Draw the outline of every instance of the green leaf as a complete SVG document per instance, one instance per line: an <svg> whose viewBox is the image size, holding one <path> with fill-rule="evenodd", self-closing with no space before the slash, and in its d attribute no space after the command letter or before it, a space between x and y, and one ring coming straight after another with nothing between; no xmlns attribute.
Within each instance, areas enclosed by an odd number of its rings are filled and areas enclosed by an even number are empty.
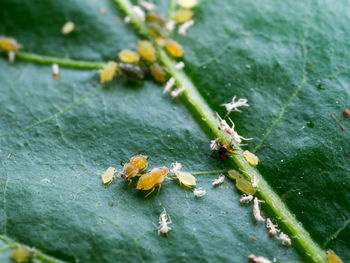
<svg viewBox="0 0 350 263"><path fill-rule="evenodd" d="M119 164L139 152L150 156L150 167L169 165L175 161L181 162L185 170L193 173L231 168L231 163L218 160L209 150L208 127L201 127L181 102L162 95L160 88L151 81L138 85L128 83L121 77L103 87L98 84L98 70L61 69L61 80L52 80L50 67L19 61L12 65L0 59L0 94L0 183L1 195L0 228L3 234L65 261L96 262L162 262L166 261L209 262L245 262L251 253L284 262L301 261L293 248L282 247L279 241L269 237L263 224L254 224L251 206L241 206L233 183L227 180L223 185L213 188L210 182L218 175L202 175L197 178L197 185L207 190L207 195L199 199L173 181L165 181L159 194L148 198L120 179L109 187L103 187L99 176L110 165L122 169ZM212 109L226 115L220 104L229 102L234 95L248 99L251 106L241 114L230 114L240 135L256 138L246 148L257 153L260 159L259 171L278 194L282 195L291 211L323 249L331 248L344 259L349 258L349 188L348 179L349 163L347 134L350 124L339 115L347 103L349 94L346 62L350 56L347 46L349 42L345 29L349 21L348 3L276 1L224 1L203 1L195 10L195 24L185 37L174 36L184 46L187 77L179 73L179 79L197 87ZM115 59L122 48L136 48L138 37L128 24L113 21L116 16L123 18L122 14L111 1L68 1L60 2L42 1L34 6L30 1L5 0L0 3L0 34L15 37L24 47L24 51L63 58L104 62ZM172 218L172 229L167 237L157 236L158 217L164 207ZM190 109L204 112L196 92L186 91L183 101L194 99L196 103ZM76 29L70 36L61 36L60 27L70 19L76 24ZM333 113L346 128L343 133L328 113ZM162 1L160 8L165 16L168 6ZM99 14L100 7L108 8L107 15ZM303 253L303 246L297 249Z"/></svg>

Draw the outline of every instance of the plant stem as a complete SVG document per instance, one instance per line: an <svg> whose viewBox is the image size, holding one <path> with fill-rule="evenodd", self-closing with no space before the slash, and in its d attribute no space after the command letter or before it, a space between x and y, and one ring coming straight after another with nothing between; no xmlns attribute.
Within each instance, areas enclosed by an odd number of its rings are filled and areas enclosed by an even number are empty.
<svg viewBox="0 0 350 263"><path fill-rule="evenodd" d="M292 238L294 244L306 258L313 262L328 262L325 252L313 241L310 235L290 211L280 198L267 183L257 169L249 165L243 156L243 150L236 144L234 144L236 151L230 157L245 174L246 177L252 181L255 176L259 183L257 190L258 195L266 201L266 203L280 220L281 224L286 228L288 233ZM157 46L160 61L167 69L169 73L176 79L178 86L186 88L181 95L181 97L204 128L214 138L220 138L228 141L229 138L218 129L218 122L216 116L188 76L181 70L177 70L175 66L176 62L168 56L166 52L161 47ZM114 0L121 9L131 18L131 22L142 35L152 40L152 37L148 34L146 25L135 16L133 15L131 3L127 0Z"/></svg>
<svg viewBox="0 0 350 263"><path fill-rule="evenodd" d="M35 248L27 246L17 242L10 238L4 235L0 235L0 240L1 240L6 243L11 247L9 248L13 248L20 245L23 246L29 250L34 251L35 253L35 258L47 263L65 263L65 262L54 258L43 253L39 250Z"/></svg>
<svg viewBox="0 0 350 263"><path fill-rule="evenodd" d="M38 63L41 64L57 64L64 67L67 67L79 69L99 69L103 68L106 64L107 63L98 62L94 62L82 61L59 58L54 57L35 54L31 53L23 52L17 52L16 54L16 58L20 60ZM6 53L2 52L0 53L6 55Z"/></svg>

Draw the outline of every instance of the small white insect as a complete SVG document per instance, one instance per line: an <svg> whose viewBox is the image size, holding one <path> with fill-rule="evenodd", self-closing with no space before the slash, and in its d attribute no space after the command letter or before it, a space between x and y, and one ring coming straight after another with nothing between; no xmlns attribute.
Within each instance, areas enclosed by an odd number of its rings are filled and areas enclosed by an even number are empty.
<svg viewBox="0 0 350 263"><path fill-rule="evenodd" d="M185 65L183 61L178 62L175 66L175 68L179 70L183 69Z"/></svg>
<svg viewBox="0 0 350 263"><path fill-rule="evenodd" d="M139 0L138 2L139 6L143 7L145 10L150 11L154 11L156 8L156 6L152 3L142 0Z"/></svg>
<svg viewBox="0 0 350 263"><path fill-rule="evenodd" d="M173 31L176 25L176 21L172 20L171 20L167 22L165 27L167 27L165 28L169 31Z"/></svg>
<svg viewBox="0 0 350 263"><path fill-rule="evenodd" d="M13 64L15 61L15 55L16 55L14 51L9 51L8 54L9 63Z"/></svg>
<svg viewBox="0 0 350 263"><path fill-rule="evenodd" d="M69 21L70 22L66 22L63 26L61 30L61 32L63 35L67 35L71 33L73 30L74 32L75 26L75 24L73 22Z"/></svg>
<svg viewBox="0 0 350 263"><path fill-rule="evenodd" d="M224 175L220 175L220 176L212 181L212 185L215 186L223 183L225 178L225 176Z"/></svg>
<svg viewBox="0 0 350 263"><path fill-rule="evenodd" d="M171 219L169 215L168 216L165 209L165 207L159 217L159 225L157 229L158 229L158 235L160 235L160 233L165 234L166 234L172 229L168 225L172 223Z"/></svg>
<svg viewBox="0 0 350 263"><path fill-rule="evenodd" d="M182 166L182 164L177 162L173 163L172 163L170 167L170 171L171 173L175 173L181 170Z"/></svg>
<svg viewBox="0 0 350 263"><path fill-rule="evenodd" d="M259 181L256 177L255 175L253 178L252 185L255 189L256 188L258 187L258 183Z"/></svg>
<svg viewBox="0 0 350 263"><path fill-rule="evenodd" d="M127 23L127 24L131 22L131 20L130 16L125 16L124 18L124 22Z"/></svg>
<svg viewBox="0 0 350 263"><path fill-rule="evenodd" d="M220 105L225 107L227 111L227 115L231 113L232 111L241 112L243 112L237 108L242 106L249 107L249 104L247 104L247 99L242 98L235 102L236 96L234 96L231 102L226 104L222 104Z"/></svg>
<svg viewBox="0 0 350 263"><path fill-rule="evenodd" d="M276 228L277 226L278 225L274 225L269 217L268 219L267 217L266 222L266 226L269 231L270 232L268 232L270 236L274 236L278 233L276 232L280 232L280 230Z"/></svg>
<svg viewBox="0 0 350 263"><path fill-rule="evenodd" d="M218 143L218 138L214 140L211 140L210 147L211 150L214 151L218 150L219 149L218 146L217 141Z"/></svg>
<svg viewBox="0 0 350 263"><path fill-rule="evenodd" d="M52 67L52 73L54 76L58 76L59 74L59 65L57 64L53 64Z"/></svg>
<svg viewBox="0 0 350 263"><path fill-rule="evenodd" d="M192 26L193 26L194 22L193 20L190 20L186 22L179 26L178 30L178 34L183 35L185 36L187 32L188 29Z"/></svg>
<svg viewBox="0 0 350 263"><path fill-rule="evenodd" d="M206 191L204 189L200 188L195 188L197 189L194 189L193 193L195 197L201 197L205 195L206 195Z"/></svg>
<svg viewBox="0 0 350 263"><path fill-rule="evenodd" d="M145 13L143 9L139 6L136 5L132 7L133 12L141 21L145 21L146 14Z"/></svg>
<svg viewBox="0 0 350 263"><path fill-rule="evenodd" d="M253 254L252 254L248 256L248 260L251 262L256 263L271 263L271 261L266 258L265 258L261 256L258 257Z"/></svg>
<svg viewBox="0 0 350 263"><path fill-rule="evenodd" d="M234 129L235 125L231 119L229 118L231 122L232 126L232 127L229 126L225 120L221 119L221 118L217 112L216 114L219 119L219 129L223 130L226 134L227 134L239 145L241 144L242 140L251 140L254 138L246 138L242 136L238 135L238 134Z"/></svg>
<svg viewBox="0 0 350 263"><path fill-rule="evenodd" d="M251 195L243 194L240 199L240 203L249 203L253 200L253 196Z"/></svg>
<svg viewBox="0 0 350 263"><path fill-rule="evenodd" d="M170 91L174 85L175 83L175 78L171 77L167 82L163 90L163 94L164 94Z"/></svg>
<svg viewBox="0 0 350 263"><path fill-rule="evenodd" d="M179 96L185 89L184 87L177 89L171 92L170 95L173 97L171 98L175 98Z"/></svg>
<svg viewBox="0 0 350 263"><path fill-rule="evenodd" d="M257 200L259 199L256 196L254 199L253 210L253 214L256 221L265 221L265 219L261 216L260 212L260 208L259 203L264 201Z"/></svg>
<svg viewBox="0 0 350 263"><path fill-rule="evenodd" d="M282 241L282 245L289 246L291 245L291 240L288 235L282 232L281 232L278 238L279 239Z"/></svg>

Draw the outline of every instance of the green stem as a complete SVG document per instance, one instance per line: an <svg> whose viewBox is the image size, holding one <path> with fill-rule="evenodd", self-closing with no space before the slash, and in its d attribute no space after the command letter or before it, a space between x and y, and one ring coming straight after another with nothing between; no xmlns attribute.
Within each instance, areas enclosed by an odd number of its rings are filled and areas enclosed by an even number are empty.
<svg viewBox="0 0 350 263"><path fill-rule="evenodd" d="M249 165L243 156L243 151L239 146L235 144L236 152L230 157L243 172L244 170L246 176L252 181L255 176L259 182L257 190L258 195L266 201L266 203L280 220L281 224L286 228L288 233L292 238L294 246L299 248L301 253L312 262L328 262L324 251L312 239L309 233L304 229L302 225L289 210L280 198L267 183L257 169ZM218 129L218 122L216 116L188 76L181 70L177 70L175 66L176 62L168 56L166 52L161 47L157 47L159 56L159 59L171 75L176 79L178 86L184 87L185 89L181 96L197 119L205 129L213 138L230 139ZM132 24L137 25L136 27L140 33L150 39L152 38L147 34L147 29L145 24L133 15L131 5L128 0L114 0L117 4L126 14L130 16Z"/></svg>
<svg viewBox="0 0 350 263"><path fill-rule="evenodd" d="M99 69L103 68L106 64L107 63L98 62L94 62L82 61L59 58L54 57L35 54L31 53L23 52L17 52L16 55L16 59L26 61L33 62L41 64L57 64L64 67L67 67L79 69ZM2 54L6 54L2 52Z"/></svg>
<svg viewBox="0 0 350 263"><path fill-rule="evenodd" d="M169 21L173 19L172 18L175 12L176 6L176 0L170 0L170 2L168 14L167 20Z"/></svg>
<svg viewBox="0 0 350 263"><path fill-rule="evenodd" d="M17 242L10 238L6 236L2 235L0 235L0 240L1 240L6 243L12 248L13 248L20 245L26 247L27 249L35 252L35 257L43 262L50 263L65 263L65 261L62 261L54 258L45 254L39 250L35 248L27 246Z"/></svg>

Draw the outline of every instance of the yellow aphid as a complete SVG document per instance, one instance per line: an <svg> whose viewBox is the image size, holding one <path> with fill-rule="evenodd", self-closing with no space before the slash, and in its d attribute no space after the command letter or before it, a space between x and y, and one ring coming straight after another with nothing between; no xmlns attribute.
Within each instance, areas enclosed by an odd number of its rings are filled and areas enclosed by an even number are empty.
<svg viewBox="0 0 350 263"><path fill-rule="evenodd" d="M129 180L134 177L137 176L145 170L148 166L148 157L140 154L139 155L133 156L130 160L130 161L124 164L123 171L121 175L122 178L126 180Z"/></svg>
<svg viewBox="0 0 350 263"><path fill-rule="evenodd" d="M103 69L100 74L100 82L103 83L111 81L114 77L116 73L117 67L117 63L112 61L110 61Z"/></svg>
<svg viewBox="0 0 350 263"><path fill-rule="evenodd" d="M184 8L190 9L194 7L198 4L198 1L196 0L178 0L177 2L179 6L183 7Z"/></svg>
<svg viewBox="0 0 350 263"><path fill-rule="evenodd" d="M164 38L160 37L158 37L155 39L157 44L162 47L165 46L166 42L165 42Z"/></svg>
<svg viewBox="0 0 350 263"><path fill-rule="evenodd" d="M196 185L196 179L191 173L187 172L185 172L177 171L175 174L178 179L180 183L181 184L187 187L192 187Z"/></svg>
<svg viewBox="0 0 350 263"><path fill-rule="evenodd" d="M166 82L167 78L167 76L165 72L161 66L156 63L153 63L150 67L151 74L156 82L162 83Z"/></svg>
<svg viewBox="0 0 350 263"><path fill-rule="evenodd" d="M258 165L259 159L256 155L247 150L246 149L243 153L244 158L245 158L250 165L254 166Z"/></svg>
<svg viewBox="0 0 350 263"><path fill-rule="evenodd" d="M70 22L66 22L63 26L61 30L61 32L63 35L67 35L71 33L74 30L75 26L73 22L69 21Z"/></svg>
<svg viewBox="0 0 350 263"><path fill-rule="evenodd" d="M127 49L123 49L125 50L120 51L118 55L120 60L125 63L137 63L140 59L140 55L137 53L133 51Z"/></svg>
<svg viewBox="0 0 350 263"><path fill-rule="evenodd" d="M240 191L246 194L253 195L256 193L256 189L252 186L252 183L245 178L244 177L244 176L237 171L235 170L229 170L228 173L228 177L232 179L236 180L236 188Z"/></svg>
<svg viewBox="0 0 350 263"><path fill-rule="evenodd" d="M136 189L141 190L149 190L153 188L154 191L154 187L161 184L164 180L169 172L168 168L164 167L160 167L162 168L155 168L151 170L151 171L147 173L142 175L138 181Z"/></svg>
<svg viewBox="0 0 350 263"><path fill-rule="evenodd" d="M326 251L326 255L329 263L343 263L343 261L337 256L333 250L330 249Z"/></svg>
<svg viewBox="0 0 350 263"><path fill-rule="evenodd" d="M150 41L142 40L144 41L139 41L137 48L138 51L142 58L150 62L154 62L156 59L156 53L155 49Z"/></svg>
<svg viewBox="0 0 350 263"><path fill-rule="evenodd" d="M6 52L17 52L21 47L21 46L15 39L6 37L0 37L0 49Z"/></svg>
<svg viewBox="0 0 350 263"><path fill-rule="evenodd" d="M10 257L11 257L12 260L19 263L24 263L28 262L32 259L34 258L35 254L27 248L25 246L19 245L17 247L13 249L13 252Z"/></svg>
<svg viewBox="0 0 350 263"><path fill-rule="evenodd" d="M166 43L166 48L170 55L172 55L174 57L182 57L183 53L183 50L181 45L175 41L173 40L168 40Z"/></svg>
<svg viewBox="0 0 350 263"><path fill-rule="evenodd" d="M115 171L116 169L112 167L109 167L104 173L101 177L103 184L110 184L112 181L114 177Z"/></svg>
<svg viewBox="0 0 350 263"><path fill-rule="evenodd" d="M192 11L188 9L185 9L181 8L183 9L178 10L173 17L173 20L179 23L183 23L191 19L194 14L193 11Z"/></svg>

